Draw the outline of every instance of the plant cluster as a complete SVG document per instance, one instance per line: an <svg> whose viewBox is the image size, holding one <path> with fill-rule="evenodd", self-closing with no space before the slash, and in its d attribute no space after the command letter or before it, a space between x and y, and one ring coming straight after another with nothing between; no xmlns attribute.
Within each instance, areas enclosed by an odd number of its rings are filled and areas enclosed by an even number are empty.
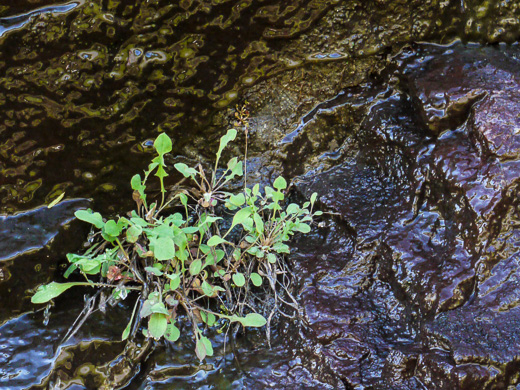
<svg viewBox="0 0 520 390"><path fill-rule="evenodd" d="M98 240L83 254L68 254L67 259L71 263L64 277L77 270L86 280L81 282L51 283L40 287L32 298L32 303L44 303L56 297L73 286L87 285L108 291L113 303L125 299L129 291L137 290L139 294L130 320L122 335L123 340L133 337L142 324L144 336L175 341L180 337L179 317L184 315L191 324L195 340L195 351L200 360L213 354L212 342L205 336L204 327L222 328L235 323L247 327L269 327L272 316L277 312L287 316L294 316L297 311L297 303L290 291L291 275L284 255L290 252L288 242L295 233L309 233L312 220L322 212L313 212L316 194L301 206L294 203L285 205L286 182L281 176L261 191L258 184L251 188L244 186L240 191L233 193L224 190L231 182L244 175L243 163L236 158L230 159L225 167L219 168L221 155L225 147L236 138L237 131L231 128L220 140L214 167L208 175L199 163L195 168L179 162L173 167L184 176L183 181L189 185L177 185L172 192L166 190L164 180L167 175L165 157L172 149L172 140L164 133L158 136L153 145L157 154L142 177L137 174L130 180L137 208L125 217L105 219L98 213L91 210L78 210L75 214L77 218L96 227ZM147 184L152 173L157 176L160 186L160 201L149 203ZM271 302L269 309L262 308L261 302ZM283 308L292 308L290 315Z"/></svg>

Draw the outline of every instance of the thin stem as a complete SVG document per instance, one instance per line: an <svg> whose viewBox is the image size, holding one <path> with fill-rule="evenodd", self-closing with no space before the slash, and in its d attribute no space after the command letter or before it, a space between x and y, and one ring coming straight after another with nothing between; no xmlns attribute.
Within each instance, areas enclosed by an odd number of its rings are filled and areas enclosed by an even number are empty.
<svg viewBox="0 0 520 390"><path fill-rule="evenodd" d="M130 262L130 259L127 253L123 247L121 243L117 237L116 240L116 241L120 249L124 255L128 262Z"/></svg>
<svg viewBox="0 0 520 390"><path fill-rule="evenodd" d="M164 204L165 196L164 182L162 177L160 177L161 193L161 204L159 208L159 211L162 210Z"/></svg>
<svg viewBox="0 0 520 390"><path fill-rule="evenodd" d="M244 164L244 192L247 186L247 164L248 144L248 126L246 122L245 127L245 145Z"/></svg>
<svg viewBox="0 0 520 390"><path fill-rule="evenodd" d="M104 287L115 288L116 286L111 284L103 283L95 282L97 283L91 282L71 282L76 286L81 286L100 287ZM142 287L124 286L126 289L131 290L141 291Z"/></svg>

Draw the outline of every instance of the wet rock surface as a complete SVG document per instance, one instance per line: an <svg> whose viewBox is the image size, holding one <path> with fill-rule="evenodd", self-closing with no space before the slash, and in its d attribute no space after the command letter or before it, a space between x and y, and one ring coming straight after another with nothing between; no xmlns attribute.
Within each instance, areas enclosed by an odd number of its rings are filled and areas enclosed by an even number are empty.
<svg viewBox="0 0 520 390"><path fill-rule="evenodd" d="M42 247L49 243L58 233L57 229L60 225L64 225L75 219L74 213L77 209L86 207L89 203L85 200L70 200L61 203L52 208L44 207L10 216L0 216L0 260L5 260ZM29 238L26 234L29 231L33 232Z"/></svg>
<svg viewBox="0 0 520 390"><path fill-rule="evenodd" d="M518 236L518 151L518 70L517 48L484 48L456 45L449 48L422 46L403 62L398 58L401 88L411 94L396 94L373 106L357 135L358 146L355 157L302 183L302 191L320 191L322 204L340 215L329 227L332 238L319 244L338 254L334 257L337 268L315 273L317 262L327 262L330 254L318 255L311 252L296 267L305 277L301 296L311 336L322 344L330 363L351 388L434 389L498 389L517 384L519 327ZM333 236L340 220L349 224L353 244L346 245Z"/></svg>
<svg viewBox="0 0 520 390"><path fill-rule="evenodd" d="M105 380L106 368L123 347L117 341L131 312L131 304L119 306L112 316L99 313L67 345L59 342L73 322L86 289L56 302L46 325L43 311L31 313L30 295L37 285L61 278L64 253L78 250L87 232L71 222L75 201L65 201L51 210L44 207L65 190L67 198L94 198L94 208L108 213L124 213L131 205L129 178L148 163L152 137L165 130L175 139L174 152L179 160L199 160L212 155L220 132L234 122L234 104L250 101L250 180L269 183L279 172L296 179L295 197L318 191L322 209L331 212L311 237L296 241L292 257L302 311L302 321L278 324L270 350L262 333L240 333L233 348L216 334L216 356L201 365L194 356L189 335L176 343L159 346L132 377L128 388L151 388L424 389L508 389L518 385L520 279L518 189L520 140L520 52L517 45L418 45L415 41L447 42L455 37L486 43L517 41L520 8L514 1L313 1L216 2L178 1L134 2L78 1L59 3L37 1L8 1L0 7L0 67L6 75L0 81L0 299L0 387L19 388L50 386L96 388Z"/></svg>

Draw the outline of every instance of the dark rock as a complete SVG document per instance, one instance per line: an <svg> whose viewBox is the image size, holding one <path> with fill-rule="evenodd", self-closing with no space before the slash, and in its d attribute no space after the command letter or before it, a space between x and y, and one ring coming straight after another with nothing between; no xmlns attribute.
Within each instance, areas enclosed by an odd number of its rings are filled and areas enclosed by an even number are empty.
<svg viewBox="0 0 520 390"><path fill-rule="evenodd" d="M30 251L41 249L53 239L59 233L59 228L74 219L74 212L80 208L84 208L90 203L85 199L74 199L64 201L49 209L45 206L29 211L24 212L11 216L4 216L0 215L0 260L5 260Z"/></svg>
<svg viewBox="0 0 520 390"><path fill-rule="evenodd" d="M520 89L520 75L516 49L473 48L457 45L450 48L421 46L414 57L409 55L400 64L404 89L411 96L395 93L373 105L356 134L355 152L335 167L302 183L300 187L304 193L319 192L322 206L340 215L329 222L328 236L315 241L314 246L330 250L330 256L322 249L312 251L297 262L297 272L302 275L301 299L309 329L308 336L320 342L331 368L352 388L403 389L504 389L516 384L520 371L517 357L520 353L520 281L518 276L520 236L516 229L520 220L518 190L520 151L520 102L516 91ZM348 239L339 241L340 230Z"/></svg>

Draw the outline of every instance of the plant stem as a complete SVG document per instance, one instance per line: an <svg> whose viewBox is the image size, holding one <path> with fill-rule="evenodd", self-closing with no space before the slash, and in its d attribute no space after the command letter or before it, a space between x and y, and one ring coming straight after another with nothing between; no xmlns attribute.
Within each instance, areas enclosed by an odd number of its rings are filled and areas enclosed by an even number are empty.
<svg viewBox="0 0 520 390"><path fill-rule="evenodd" d="M247 186L247 163L248 143L248 126L246 122L245 127L245 145L244 164L244 192Z"/></svg>
<svg viewBox="0 0 520 390"><path fill-rule="evenodd" d="M123 253L128 262L130 262L130 259L127 253L123 247L121 243L117 237L116 240L116 241L120 249Z"/></svg>

